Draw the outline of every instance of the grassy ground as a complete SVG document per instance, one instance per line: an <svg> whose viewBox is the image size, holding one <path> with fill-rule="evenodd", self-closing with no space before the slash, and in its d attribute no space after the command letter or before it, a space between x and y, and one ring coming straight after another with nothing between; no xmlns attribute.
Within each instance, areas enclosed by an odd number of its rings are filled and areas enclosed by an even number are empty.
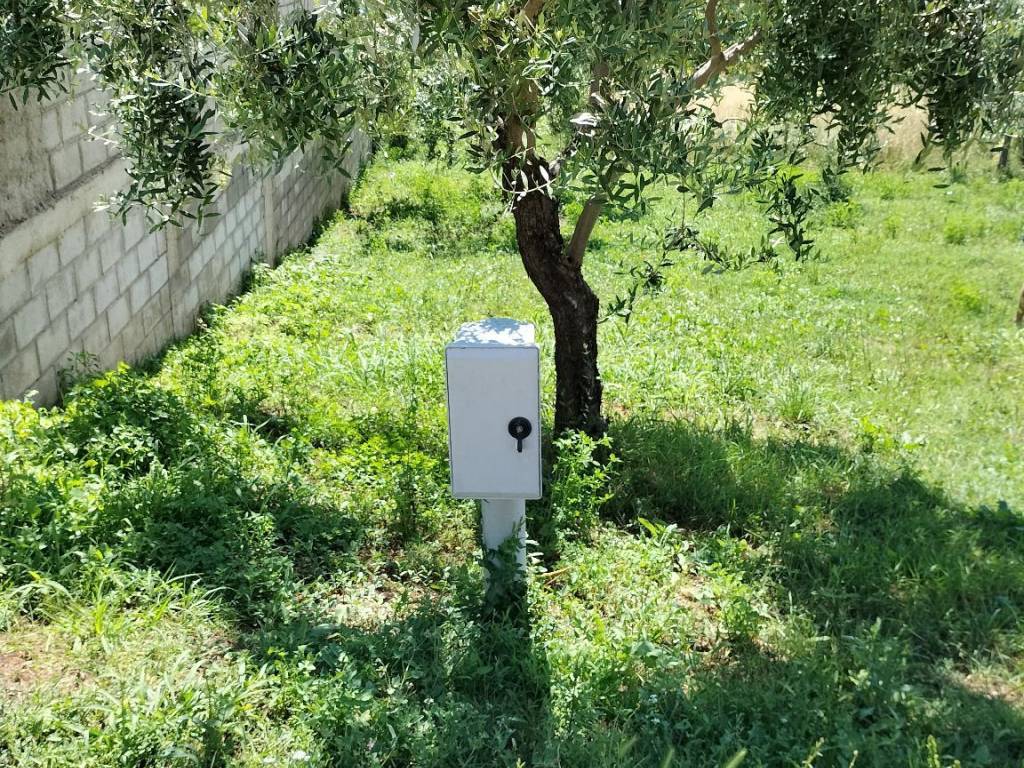
<svg viewBox="0 0 1024 768"><path fill-rule="evenodd" d="M548 473L548 497L529 509L538 552L524 607L504 613L482 603L474 505L448 497L441 348L461 321L492 314L533 320L550 361L550 326L517 261L509 222L484 180L422 163L375 164L353 196L351 216L335 219L316 246L254 276L252 289L228 308L211 309L202 330L145 371L121 370L81 384L59 410L38 412L18 402L0 405L0 766L436 766L950 766L1024 766L1024 335L1009 322L1024 269L1024 183L976 178L935 190L933 176L893 173L855 178L852 198L816 212L820 259L718 274L680 256L660 294L642 299L628 324L614 319L602 326L602 357L615 461L599 467L586 440L566 440ZM588 274L606 300L627 288L626 269L649 257L674 201L665 199L646 220L603 222L594 239ZM749 200L716 205L706 230L730 247L754 244L764 230Z"/></svg>

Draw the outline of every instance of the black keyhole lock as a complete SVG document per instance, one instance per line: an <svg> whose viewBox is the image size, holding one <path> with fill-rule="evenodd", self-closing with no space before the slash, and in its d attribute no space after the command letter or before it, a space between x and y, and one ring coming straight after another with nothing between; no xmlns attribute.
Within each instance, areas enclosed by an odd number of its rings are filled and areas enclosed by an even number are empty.
<svg viewBox="0 0 1024 768"><path fill-rule="evenodd" d="M532 425L529 420L523 417L516 417L511 419L508 425L508 432L517 442L517 451L522 454L523 448L523 440L531 434L532 430Z"/></svg>

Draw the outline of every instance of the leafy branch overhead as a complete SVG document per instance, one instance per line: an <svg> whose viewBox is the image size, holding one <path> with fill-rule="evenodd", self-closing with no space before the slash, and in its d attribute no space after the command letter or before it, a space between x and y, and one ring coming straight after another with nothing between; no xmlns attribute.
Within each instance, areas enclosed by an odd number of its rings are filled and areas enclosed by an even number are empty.
<svg viewBox="0 0 1024 768"><path fill-rule="evenodd" d="M258 0L0 0L7 4L0 47L1 87L24 98L33 86L51 93L64 55L89 66L112 94L119 141L132 181L113 201L122 215L133 205L145 206L157 226L203 213L213 201L232 146L241 141L252 164L271 168L296 150L315 144L336 166L356 125L378 136L409 110L426 113L435 136L451 125L465 141L470 166L497 179L515 220L517 245L528 275L550 308L556 343L556 427L601 432L601 380L596 361L599 302L582 275L590 235L606 211L642 212L654 190L669 182L686 192L700 214L726 192L753 191L764 204L769 236L777 236L800 259L813 248L805 226L813 198L796 180L807 131L776 128L825 122L834 141L833 173L871 161L880 129L893 105L918 105L928 113L927 140L949 152L991 127L1010 123L1021 89L1023 11L1015 0L752 0L444 0L335 0L281 17L274 2ZM716 90L731 77L747 85L755 100L749 119L722 125L711 110ZM584 201L573 221L564 222L562 202L569 199ZM749 259L767 260L772 241Z"/></svg>
<svg viewBox="0 0 1024 768"><path fill-rule="evenodd" d="M347 0L280 18L271 2L149 0L6 0L0 36L0 90L20 99L51 94L63 84L61 71L72 59L89 64L115 96L111 109L120 123L115 137L132 166L133 182L118 198L119 210L140 202L165 221L200 211L211 202L223 164L216 146L241 139L257 161L280 161L296 149L317 141L335 162L344 155L350 129L359 124L370 128L414 86L414 68L440 56L463 76L465 99L449 99L443 120L465 126L478 168L498 171L508 157L546 152L545 180L556 193L570 185L601 205L636 207L652 184L667 176L711 190L736 184L744 142L715 122L702 97L726 71L737 72L756 85L759 120L826 116L836 124L838 149L844 162L862 162L874 148L876 128L893 102L927 104L931 140L957 145L971 136L987 103L986 119L1019 85L1021 12L1012 2L989 0L920 4L913 0L867 0L840 4L819 0L785 0L756 3L680 0L653 3L489 2L358 3Z"/></svg>

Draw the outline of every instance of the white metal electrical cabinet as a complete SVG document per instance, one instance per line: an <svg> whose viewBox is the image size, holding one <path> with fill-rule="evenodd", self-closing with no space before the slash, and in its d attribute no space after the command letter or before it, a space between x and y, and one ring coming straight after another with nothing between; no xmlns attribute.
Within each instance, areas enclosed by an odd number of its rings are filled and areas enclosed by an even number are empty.
<svg viewBox="0 0 1024 768"><path fill-rule="evenodd" d="M535 499L541 496L539 349L535 342L533 325L505 318L492 318L463 325L445 351L449 426L449 438L452 493L456 498L497 499Z"/></svg>

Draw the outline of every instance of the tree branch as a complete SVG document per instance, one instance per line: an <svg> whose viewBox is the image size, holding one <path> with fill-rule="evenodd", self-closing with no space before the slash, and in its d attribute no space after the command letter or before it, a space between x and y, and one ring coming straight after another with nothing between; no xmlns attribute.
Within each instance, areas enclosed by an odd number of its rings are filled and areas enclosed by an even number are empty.
<svg viewBox="0 0 1024 768"><path fill-rule="evenodd" d="M582 263L586 247L595 226L603 209L605 199L601 196L594 196L586 203L576 224L566 251L570 263L577 266ZM598 61L593 65L589 99L591 106L596 109L600 108L600 91L603 80L608 77L610 70L608 63L604 61Z"/></svg>
<svg viewBox="0 0 1024 768"><path fill-rule="evenodd" d="M698 90L706 85L715 77L720 74L755 48L762 38L762 32L759 30L744 40L731 46L723 52L710 58L693 73L690 79L691 90Z"/></svg>
<svg viewBox="0 0 1024 768"><path fill-rule="evenodd" d="M540 13L546 0L528 0L521 11L521 15L532 24L536 20Z"/></svg>
<svg viewBox="0 0 1024 768"><path fill-rule="evenodd" d="M717 0L708 0L706 7L706 15L713 52L711 58L697 69L690 78L691 91L698 90L754 49L763 38L760 30L739 42L722 51L717 28ZM605 201L603 196L597 195L588 200L577 222L567 248L566 254L571 263L578 265L582 263L586 247L603 209ZM600 84L598 67L604 66L603 77L607 74L606 64L595 65L591 88L592 100L598 93L597 88Z"/></svg>
<svg viewBox="0 0 1024 768"><path fill-rule="evenodd" d="M712 58L716 58L722 56L722 48L718 30L717 17L717 10L718 0L708 0L705 9L705 17L708 31L709 41L711 46Z"/></svg>
<svg viewBox="0 0 1024 768"><path fill-rule="evenodd" d="M587 201L578 219L566 251L569 262L577 267L582 263L587 244L604 207L604 198L596 196Z"/></svg>

